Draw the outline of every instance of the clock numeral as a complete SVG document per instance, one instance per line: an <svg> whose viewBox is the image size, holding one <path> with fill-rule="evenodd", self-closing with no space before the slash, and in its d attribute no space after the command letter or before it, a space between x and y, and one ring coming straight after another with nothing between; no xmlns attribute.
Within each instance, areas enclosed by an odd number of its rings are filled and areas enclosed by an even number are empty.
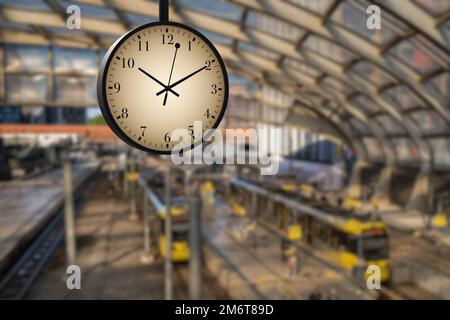
<svg viewBox="0 0 450 320"><path fill-rule="evenodd" d="M191 41L189 41L188 44L188 50L191 51Z"/></svg>
<svg viewBox="0 0 450 320"><path fill-rule="evenodd" d="M142 137L144 137L146 129L147 129L147 126L140 126L141 134Z"/></svg>
<svg viewBox="0 0 450 320"><path fill-rule="evenodd" d="M127 60L124 58L122 58L122 67L124 68L128 67L129 68L134 68L135 62L133 58L128 58Z"/></svg>
<svg viewBox="0 0 450 320"><path fill-rule="evenodd" d="M121 89L121 87L120 83L116 82L115 82L113 86L113 87L116 91L117 94Z"/></svg>
<svg viewBox="0 0 450 320"><path fill-rule="evenodd" d="M139 41L138 43L139 49L137 50L142 51L149 51L149 41L145 41L143 44L142 41Z"/></svg>
<svg viewBox="0 0 450 320"><path fill-rule="evenodd" d="M211 94L217 94L218 90L217 86L218 85L214 84L210 87L212 87Z"/></svg>
<svg viewBox="0 0 450 320"><path fill-rule="evenodd" d="M206 66L205 70L211 70L211 61L210 60L206 60L205 62Z"/></svg>
<svg viewBox="0 0 450 320"><path fill-rule="evenodd" d="M122 108L122 112L121 117L125 119L128 118L128 109L126 108Z"/></svg>
<svg viewBox="0 0 450 320"><path fill-rule="evenodd" d="M189 133L193 138L194 134L194 128L193 130L194 126L192 125L191 124L188 128Z"/></svg>
<svg viewBox="0 0 450 320"><path fill-rule="evenodd" d="M163 34L162 37L162 44L174 44L173 39L173 35L171 34Z"/></svg>
<svg viewBox="0 0 450 320"><path fill-rule="evenodd" d="M168 133L170 132L166 133L164 139L166 143L170 143L171 141L170 133Z"/></svg>
<svg viewBox="0 0 450 320"><path fill-rule="evenodd" d="M211 115L210 113L210 109L208 108L205 113L204 115L209 119Z"/></svg>

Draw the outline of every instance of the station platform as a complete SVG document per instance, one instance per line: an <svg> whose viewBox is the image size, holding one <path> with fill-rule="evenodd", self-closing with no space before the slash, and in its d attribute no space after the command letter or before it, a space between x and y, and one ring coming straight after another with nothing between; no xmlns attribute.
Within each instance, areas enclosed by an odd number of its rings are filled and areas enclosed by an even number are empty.
<svg viewBox="0 0 450 320"><path fill-rule="evenodd" d="M0 199L0 274L4 271L16 256L18 252L49 220L63 205L63 193L62 168L52 170L28 180L3 182L0 183L1 192ZM97 170L99 163L95 162L75 164L72 168L72 173L75 191L81 185Z"/></svg>
<svg viewBox="0 0 450 320"><path fill-rule="evenodd" d="M392 228L407 232L413 233L417 236L423 237L428 239L440 246L444 246L450 248L450 227L437 229L438 228L428 227L430 222L428 216L418 211L412 211L399 210L395 211L386 211L380 212L380 216L383 221Z"/></svg>
<svg viewBox="0 0 450 320"><path fill-rule="evenodd" d="M297 276L291 276L286 262L281 259L280 239L260 226L256 228L253 235L246 234L242 219L231 214L231 209L224 202L219 202L214 209L204 224L204 234L206 238L206 257L205 262L232 299L308 299L310 294L318 288L325 299L331 291L335 291L340 299L367 299L372 298L364 294L354 285L339 273L321 264L314 259L299 253L299 270Z"/></svg>
<svg viewBox="0 0 450 320"><path fill-rule="evenodd" d="M66 283L67 276L66 271L67 266L65 248L63 243L57 248L49 262L29 290L25 298L30 300L39 299L89 300L94 299L164 299L164 260L158 253L156 234L153 243L153 252L156 259L152 262L144 262L142 258L144 253L142 212L138 210L138 219L130 217L130 198L124 195L111 176L100 172L99 176L88 189L89 197L79 210L75 221L77 254L76 263L81 269L81 290L68 290ZM189 263L175 263L173 267L174 298L181 299L189 299ZM206 268L202 272L204 281L202 289L205 299L226 299L227 295L220 287ZM108 164L102 167L107 170Z"/></svg>
<svg viewBox="0 0 450 320"><path fill-rule="evenodd" d="M109 186L99 179L91 188L89 199L80 209L76 219L76 237L77 253L76 264L81 268L81 290L68 290L66 284L66 262L65 249L63 244L56 250L52 258L28 292L26 299L163 299L163 268L162 263L147 265L141 263L141 255L143 251L142 228L141 221L129 220L129 202L124 198L114 194Z"/></svg>

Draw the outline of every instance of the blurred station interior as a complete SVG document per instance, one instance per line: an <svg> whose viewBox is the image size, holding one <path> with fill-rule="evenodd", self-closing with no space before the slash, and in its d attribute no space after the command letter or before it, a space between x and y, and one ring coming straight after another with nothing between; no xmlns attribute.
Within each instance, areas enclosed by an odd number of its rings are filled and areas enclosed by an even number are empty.
<svg viewBox="0 0 450 320"><path fill-rule="evenodd" d="M259 164L174 165L168 158L133 150L115 136L101 116L96 95L96 77L102 57L117 38L136 26L158 20L159 1L127 0L0 0L0 299L444 299L450 298L450 0L171 0L169 19L195 27L211 40L225 60L230 82L229 102L221 129L281 129L282 137L275 142L281 151L278 174L261 176ZM66 284L67 266L75 264L80 267L82 290L70 290ZM239 147L250 155L259 147L271 152L268 136L260 130L257 147L245 138ZM67 29L68 6L77 4L81 13L81 29ZM369 6L376 5L381 11L381 29L368 29Z"/></svg>

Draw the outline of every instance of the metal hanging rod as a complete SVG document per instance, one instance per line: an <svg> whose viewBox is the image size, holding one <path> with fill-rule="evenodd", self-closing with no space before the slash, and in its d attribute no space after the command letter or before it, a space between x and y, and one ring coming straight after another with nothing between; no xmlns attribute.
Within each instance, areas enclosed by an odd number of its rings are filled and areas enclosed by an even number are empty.
<svg viewBox="0 0 450 320"><path fill-rule="evenodd" d="M159 17L160 21L168 21L169 19L169 0L160 0L159 15Z"/></svg>

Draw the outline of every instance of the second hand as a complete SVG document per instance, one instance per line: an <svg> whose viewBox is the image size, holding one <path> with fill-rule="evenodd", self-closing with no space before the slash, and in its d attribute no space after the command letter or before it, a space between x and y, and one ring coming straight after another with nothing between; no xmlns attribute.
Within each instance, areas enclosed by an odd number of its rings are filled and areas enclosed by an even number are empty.
<svg viewBox="0 0 450 320"><path fill-rule="evenodd" d="M178 49L180 48L180 44L176 42L175 47L176 48L173 61L170 74L168 83L167 87L171 86L170 85L172 75L176 58ZM165 97L164 96L163 106L165 106L167 101L168 94L168 90L166 90Z"/></svg>

